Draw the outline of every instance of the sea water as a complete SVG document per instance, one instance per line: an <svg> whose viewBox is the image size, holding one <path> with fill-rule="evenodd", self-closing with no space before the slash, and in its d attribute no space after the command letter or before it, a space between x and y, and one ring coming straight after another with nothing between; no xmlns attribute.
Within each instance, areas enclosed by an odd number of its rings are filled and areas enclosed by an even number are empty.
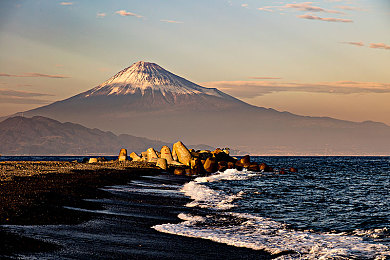
<svg viewBox="0 0 390 260"><path fill-rule="evenodd" d="M252 157L253 161L264 162L275 167L295 167L299 169L298 173L277 174L271 173L258 173L247 171L229 170L206 177L199 177L181 187L181 192L193 200L185 206L197 209L194 214L182 213L177 216L183 221L177 225L168 223L154 226L154 230L177 235L206 239L239 247L245 247L257 250L264 250L272 254L280 254L280 259L390 259L390 157Z"/></svg>

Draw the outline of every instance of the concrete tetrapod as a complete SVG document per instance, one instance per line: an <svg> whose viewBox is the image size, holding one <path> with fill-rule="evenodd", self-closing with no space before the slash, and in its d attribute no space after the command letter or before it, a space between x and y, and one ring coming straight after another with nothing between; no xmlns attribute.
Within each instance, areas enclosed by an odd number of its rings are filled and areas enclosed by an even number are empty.
<svg viewBox="0 0 390 260"><path fill-rule="evenodd" d="M178 158L178 161L188 166L190 166L191 154L190 152L184 144L180 141L176 142L178 143L173 144L173 149Z"/></svg>
<svg viewBox="0 0 390 260"><path fill-rule="evenodd" d="M122 148L120 151L118 159L120 161L126 161L127 159L127 149Z"/></svg>

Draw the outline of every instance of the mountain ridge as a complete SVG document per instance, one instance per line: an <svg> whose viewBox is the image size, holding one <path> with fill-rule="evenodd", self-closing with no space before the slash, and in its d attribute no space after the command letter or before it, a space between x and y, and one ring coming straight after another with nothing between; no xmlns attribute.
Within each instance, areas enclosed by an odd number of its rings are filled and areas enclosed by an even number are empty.
<svg viewBox="0 0 390 260"><path fill-rule="evenodd" d="M172 142L179 139L187 143L205 143L217 147L221 146L232 147L255 154L269 154L320 155L324 154L335 155L355 154L360 155L390 154L390 127L382 123L368 122L354 122L324 117L301 116L268 108L253 106L218 90L205 88L173 74L154 63L138 62L126 68L96 87L67 99L22 113L27 116L41 115L61 121L69 121L116 133L124 133Z"/></svg>

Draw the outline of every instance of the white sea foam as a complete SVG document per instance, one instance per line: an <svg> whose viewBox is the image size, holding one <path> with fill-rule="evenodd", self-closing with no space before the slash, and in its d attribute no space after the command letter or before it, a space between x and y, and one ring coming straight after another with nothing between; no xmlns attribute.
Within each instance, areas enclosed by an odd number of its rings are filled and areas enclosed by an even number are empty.
<svg viewBox="0 0 390 260"><path fill-rule="evenodd" d="M367 259L390 259L390 249L385 245L364 241L366 236L372 234L375 239L375 234L386 233L387 229L372 231L357 231L354 235L331 233L317 233L310 231L299 231L290 229L284 224L265 218L249 214L215 211L213 215L201 216L194 216L187 214L179 214L179 218L185 221L178 224L167 224L157 225L153 227L157 231L190 237L201 238L239 247L245 247L257 250L264 250L272 254L292 251L296 253L281 256L277 259ZM233 202L243 194L228 194L220 190L214 190L203 184L209 182L224 180L245 180L254 174L250 172L241 172L234 170L229 170L225 172L211 176L197 178L183 187L181 191L194 200L186 206L227 210L235 206Z"/></svg>
<svg viewBox="0 0 390 260"><path fill-rule="evenodd" d="M224 180L241 180L248 179L251 175L252 177L254 173L245 171L244 172L233 169L229 169L222 173L217 174L206 177L199 177L192 181L184 185L181 191L187 196L191 197L192 201L185 206L190 207L194 207L209 208L221 210L225 210L233 208L235 206L233 203L234 200L241 197L245 193L242 191L236 194L228 194L220 190L214 190L202 184L204 183L217 181Z"/></svg>

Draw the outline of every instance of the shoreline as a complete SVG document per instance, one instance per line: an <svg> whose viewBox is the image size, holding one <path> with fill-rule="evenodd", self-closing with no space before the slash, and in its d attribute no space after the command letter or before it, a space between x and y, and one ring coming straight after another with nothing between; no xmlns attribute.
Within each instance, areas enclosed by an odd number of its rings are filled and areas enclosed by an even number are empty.
<svg viewBox="0 0 390 260"><path fill-rule="evenodd" d="M124 185L143 176L156 176L162 174L162 171L152 167L146 168L134 168L129 165L108 168L103 166L93 165L86 165L95 169L83 169L73 168L68 172L56 173L48 172L31 176L16 176L10 179L0 181L0 194L2 199L0 210L0 225L69 225L69 228L100 218L98 214L88 212L74 211L63 206L86 209L91 211L104 209L103 204L84 200L88 199L105 199L115 196L110 193L99 188L116 185ZM135 244L147 243L152 245L145 251L140 252L135 249L118 257L136 257L149 259L176 258L195 256L198 251L202 251L202 258L207 259L223 256L228 259L243 257L249 259L268 259L276 257L261 251L257 251L245 248L239 248L202 239L184 237L162 233L151 229L153 225L166 223L168 218L173 223L181 221L177 218L177 207L181 207L190 200L184 197L178 200L162 198L151 195L135 193L131 195L131 200L144 205L151 205L162 206L157 219L149 218L154 212L155 208L151 207L142 218L136 217L137 221L133 228L135 232ZM56 255L64 245L34 239L29 236L22 235L8 230L7 226L0 226L0 236L4 242L0 247L0 256L12 258L19 254L47 253ZM166 174L167 183L178 183L183 184L191 179L190 177L170 175ZM160 248L169 247L175 250L166 252ZM135 205L134 210L138 210Z"/></svg>

